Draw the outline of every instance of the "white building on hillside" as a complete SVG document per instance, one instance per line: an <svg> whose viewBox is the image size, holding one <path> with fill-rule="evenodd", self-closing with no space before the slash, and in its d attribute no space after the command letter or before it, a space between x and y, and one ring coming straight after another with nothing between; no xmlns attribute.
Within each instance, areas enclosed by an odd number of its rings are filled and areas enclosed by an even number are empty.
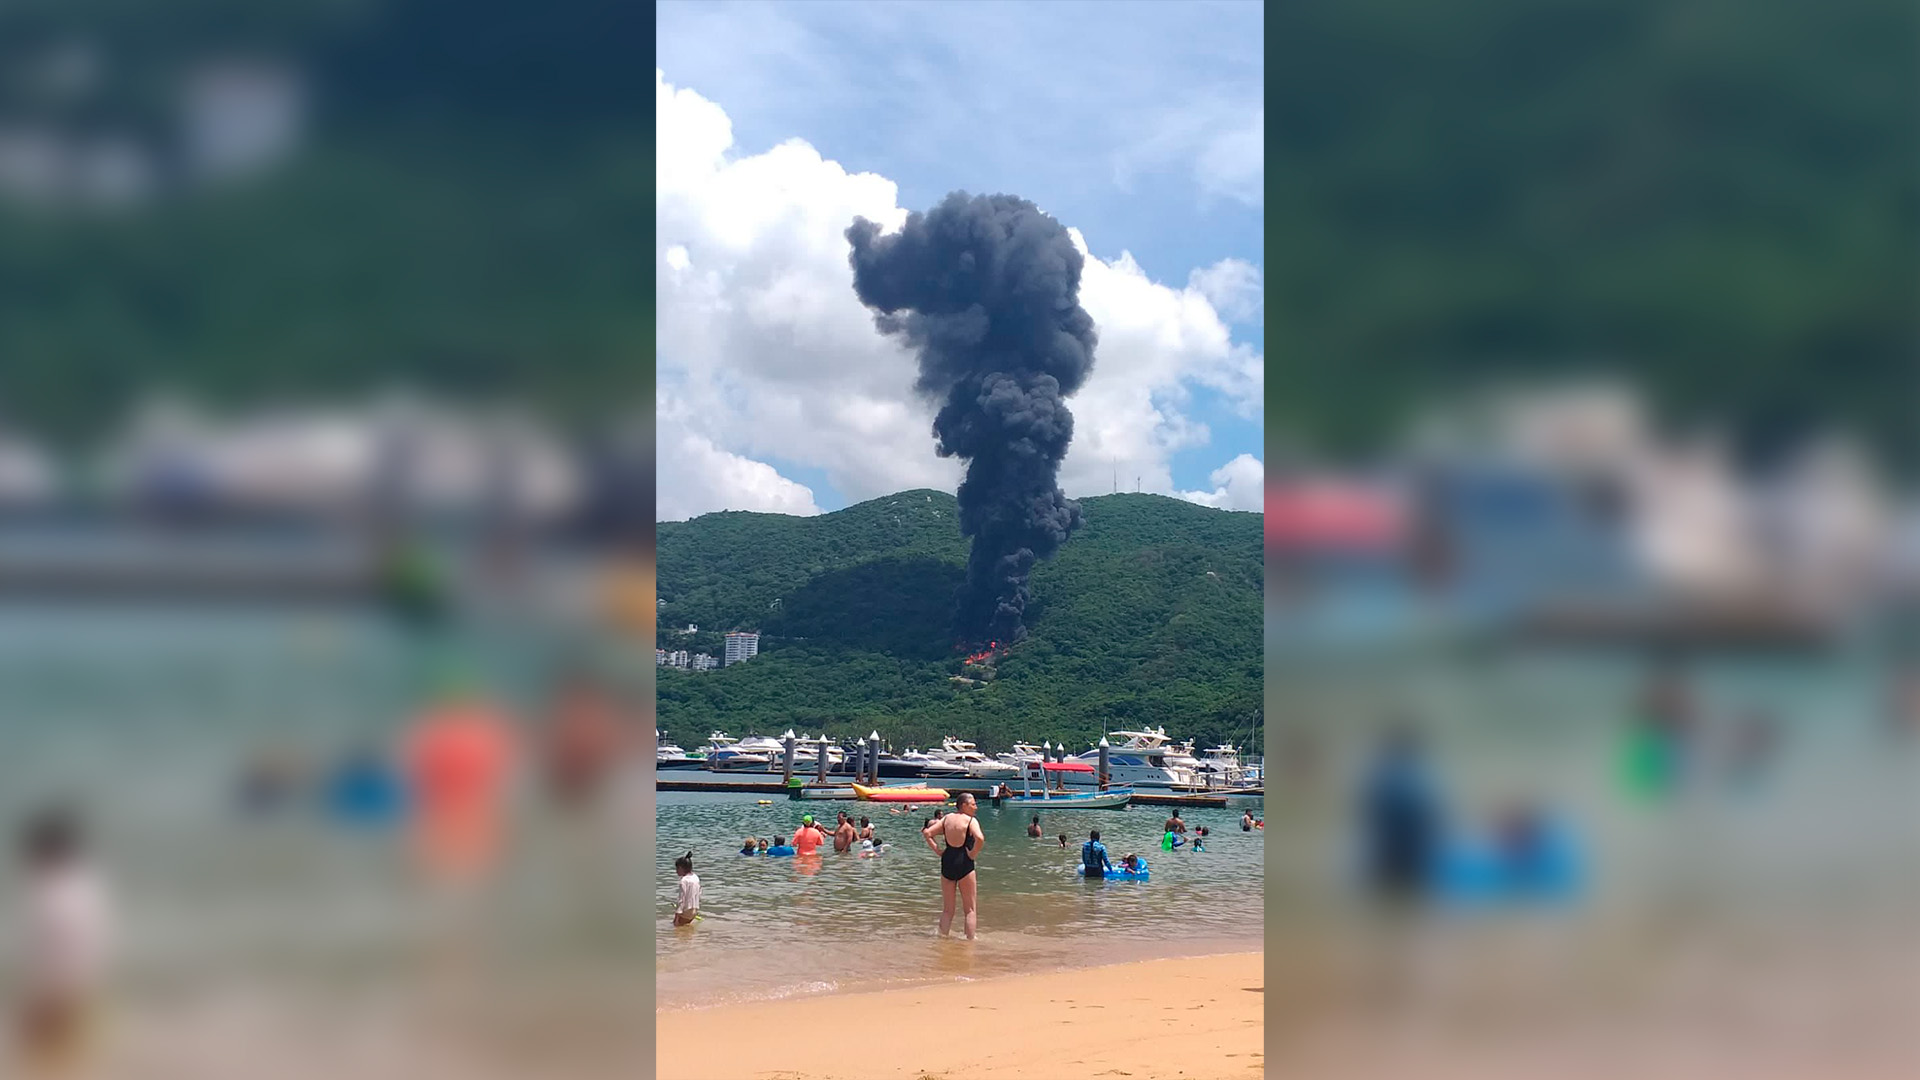
<svg viewBox="0 0 1920 1080"><path fill-rule="evenodd" d="M752 658L758 654L760 635L756 632L732 632L725 635L724 663L729 666Z"/></svg>

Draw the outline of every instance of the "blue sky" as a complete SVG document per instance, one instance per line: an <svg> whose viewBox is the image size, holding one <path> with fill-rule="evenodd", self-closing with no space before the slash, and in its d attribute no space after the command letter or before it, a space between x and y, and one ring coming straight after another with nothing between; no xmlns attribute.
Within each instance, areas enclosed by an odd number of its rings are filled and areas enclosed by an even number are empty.
<svg viewBox="0 0 1920 1080"><path fill-rule="evenodd" d="M1030 199L1084 236L1091 256L1113 263L1126 251L1150 281L1182 290L1193 273L1231 259L1262 267L1262 5L1252 0L1208 2L1039 3L809 2L773 3L667 0L658 5L658 66L665 81L718 106L731 123L734 156L760 155L796 138L852 173L874 172L898 184L899 207L925 210L953 189L1010 192ZM1207 436L1166 439L1162 459L1175 489L1200 493L1218 488L1211 474L1239 455L1263 458L1261 416L1245 393L1224 388L1215 377L1157 382L1154 398ZM751 455L811 490L820 509L846 504L853 484L827 463L777 451ZM1264 353L1261 313L1220 305L1233 345Z"/></svg>

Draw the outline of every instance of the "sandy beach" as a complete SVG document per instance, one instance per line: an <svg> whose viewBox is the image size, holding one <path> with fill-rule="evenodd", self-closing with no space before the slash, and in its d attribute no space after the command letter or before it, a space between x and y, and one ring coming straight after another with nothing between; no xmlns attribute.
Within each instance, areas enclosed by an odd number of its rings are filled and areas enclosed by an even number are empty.
<svg viewBox="0 0 1920 1080"><path fill-rule="evenodd" d="M1263 953L1250 953L1163 960L873 992L825 995L706 1009L658 1013L658 1080L1076 1080L1080 1078L1130 1077L1134 1080L1247 1080L1263 1075Z"/></svg>

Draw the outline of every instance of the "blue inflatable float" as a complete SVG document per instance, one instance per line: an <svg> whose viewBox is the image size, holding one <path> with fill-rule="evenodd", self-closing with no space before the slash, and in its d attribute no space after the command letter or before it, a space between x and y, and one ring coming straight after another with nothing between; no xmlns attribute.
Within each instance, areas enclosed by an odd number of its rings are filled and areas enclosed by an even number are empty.
<svg viewBox="0 0 1920 1080"><path fill-rule="evenodd" d="M336 821L355 827L376 828L393 824L405 816L408 801L405 783L393 767L377 755L363 754L351 757L339 764L326 782L323 797L327 813Z"/></svg>
<svg viewBox="0 0 1920 1080"><path fill-rule="evenodd" d="M1578 848L1568 831L1556 826L1543 829L1526 853L1503 852L1486 841L1456 842L1442 856L1434 874L1435 893L1446 906L1469 909L1560 904L1577 899L1584 881Z"/></svg>
<svg viewBox="0 0 1920 1080"><path fill-rule="evenodd" d="M1150 879L1150 873L1146 860L1142 859L1139 863L1139 869L1135 871L1128 871L1116 866L1104 871L1104 877L1109 880L1135 880L1144 881ZM1086 866L1077 864L1075 868L1076 873L1082 876L1086 876Z"/></svg>

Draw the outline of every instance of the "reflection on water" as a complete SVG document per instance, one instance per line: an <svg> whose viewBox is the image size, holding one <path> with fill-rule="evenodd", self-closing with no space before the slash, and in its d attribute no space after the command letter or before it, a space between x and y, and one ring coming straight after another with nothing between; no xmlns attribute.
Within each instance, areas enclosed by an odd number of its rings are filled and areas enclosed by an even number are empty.
<svg viewBox="0 0 1920 1080"><path fill-rule="evenodd" d="M1182 809L1184 820L1213 830L1205 853L1159 850L1166 810L1135 807L1125 811L1040 811L1044 839L1025 836L1032 810L983 806L979 814L988 845L979 863L979 939L940 941L935 932L941 905L937 857L917 834L931 810L893 812L870 804L776 801L761 807L752 795L661 794L656 825L658 988L662 1006L695 1005L904 981L989 975L1257 947L1262 931L1264 835L1239 831L1240 810ZM870 818L888 853L874 860L829 853L810 859L738 856L744 836L791 835L805 812L830 825L841 808ZM1085 881L1074 873L1080 844L1097 827L1115 860L1130 851L1148 860L1151 881ZM691 930L670 928L676 885L671 860L691 848L702 884L702 920Z"/></svg>

